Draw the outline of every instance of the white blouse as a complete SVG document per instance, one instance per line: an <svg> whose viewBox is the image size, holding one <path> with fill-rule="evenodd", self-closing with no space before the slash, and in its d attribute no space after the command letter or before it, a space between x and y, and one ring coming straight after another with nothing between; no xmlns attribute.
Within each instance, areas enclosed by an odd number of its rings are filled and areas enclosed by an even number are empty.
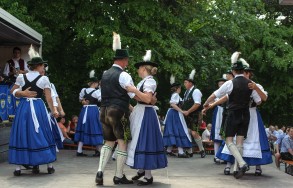
<svg viewBox="0 0 293 188"><path fill-rule="evenodd" d="M87 94L88 94L94 90L96 89L93 88L83 88L80 93L79 96L79 100L82 100L84 98L85 92L85 90ZM96 91L91 94L91 96L97 99L99 100L97 101L101 101L101 93L100 89L97 89Z"/></svg>
<svg viewBox="0 0 293 188"><path fill-rule="evenodd" d="M47 88L49 88L50 90L51 87L49 79L47 76L42 76L36 83L37 86L42 89ZM28 81L32 82L34 79L40 75L39 72L35 71L31 71L25 74L28 80ZM25 85L25 81L23 75L24 74L19 74L19 75L16 79L15 85L17 85L21 87L23 87Z"/></svg>
<svg viewBox="0 0 293 188"><path fill-rule="evenodd" d="M153 76L148 76L146 77L138 83L137 88L137 89L141 89L140 88L142 85L143 83L143 92L148 92L155 93L157 85L155 79L154 81Z"/></svg>
<svg viewBox="0 0 293 188"><path fill-rule="evenodd" d="M172 95L169 103L172 104L176 104L177 106L178 103L182 101L182 99L179 95L178 93L174 92Z"/></svg>

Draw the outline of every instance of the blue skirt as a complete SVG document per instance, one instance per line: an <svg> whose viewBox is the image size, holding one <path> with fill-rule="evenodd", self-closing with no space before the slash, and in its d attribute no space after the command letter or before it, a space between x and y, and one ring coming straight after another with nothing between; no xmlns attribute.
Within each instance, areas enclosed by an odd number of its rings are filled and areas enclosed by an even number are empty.
<svg viewBox="0 0 293 188"><path fill-rule="evenodd" d="M217 105L213 112L212 119L212 125L210 139L214 141L216 141L215 138L215 132L216 120L218 111L218 107Z"/></svg>
<svg viewBox="0 0 293 188"><path fill-rule="evenodd" d="M140 132L138 139L134 157L134 165L132 168L138 169L151 170L157 169L164 168L167 166L167 158L165 153L162 135L159 126L156 112L155 112L154 108L150 107L145 107L145 113L144 113L141 127Z"/></svg>
<svg viewBox="0 0 293 188"><path fill-rule="evenodd" d="M269 145L264 127L264 125L260 114L258 110L256 110L257 114L257 118L259 131L259 137L262 155L262 158L253 158L245 157L243 158L248 165L253 166L260 165L264 165L272 163L272 156L271 154ZM223 142L223 143L219 149L216 156L220 159L233 163L234 163L234 159L233 155L230 155L222 153L222 151L225 145L225 142Z"/></svg>
<svg viewBox="0 0 293 188"><path fill-rule="evenodd" d="M31 112L30 103L26 98L22 98L18 106L13 124L11 130L9 145L9 163L13 164L22 165L24 164L33 166L38 165L47 164L56 161L56 147L53 135L51 130L47 112L44 103L41 99L34 100L33 102L37 119L38 119L39 125L38 134L35 130L34 124Z"/></svg>
<svg viewBox="0 0 293 188"><path fill-rule="evenodd" d="M51 117L50 115L51 121L52 131L56 145L58 149L63 149L63 143L61 139L60 133L58 128L58 124L55 123L57 122L55 118L55 117L51 115Z"/></svg>
<svg viewBox="0 0 293 188"><path fill-rule="evenodd" d="M88 106L87 114L86 119L86 121L83 125L83 120L86 109L86 107L83 107L79 116L78 123L76 129L74 140L76 142L82 142L87 145L92 145L94 146L103 144L103 139L102 126L99 119L99 111L97 106Z"/></svg>
<svg viewBox="0 0 293 188"><path fill-rule="evenodd" d="M192 143L189 140L184 130L179 116L179 112L177 110L173 109L169 109L167 114L166 119L164 130L163 138L164 142L164 146L168 147L168 146L187 147L189 148L192 147Z"/></svg>

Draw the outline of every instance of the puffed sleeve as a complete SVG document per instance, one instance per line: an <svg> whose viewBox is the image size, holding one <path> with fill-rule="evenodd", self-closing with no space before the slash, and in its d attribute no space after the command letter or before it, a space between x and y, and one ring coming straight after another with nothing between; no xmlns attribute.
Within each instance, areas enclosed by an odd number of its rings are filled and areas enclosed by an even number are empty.
<svg viewBox="0 0 293 188"><path fill-rule="evenodd" d="M257 88L258 86L260 90L265 93L266 96L268 96L268 92L264 90L263 86L259 84L256 84Z"/></svg>
<svg viewBox="0 0 293 188"><path fill-rule="evenodd" d="M46 76L42 76L37 82L37 86L42 89L48 88L51 89L51 85L48 77Z"/></svg>
<svg viewBox="0 0 293 188"><path fill-rule="evenodd" d="M173 93L172 95L169 103L172 104L178 104L180 100L180 97L178 93Z"/></svg>
<svg viewBox="0 0 293 188"><path fill-rule="evenodd" d="M16 79L15 85L17 85L21 87L25 85L25 80L24 82L23 74L19 74L19 75Z"/></svg>
<svg viewBox="0 0 293 188"><path fill-rule="evenodd" d="M92 95L94 98L98 99L98 101L101 101L101 91L99 89L95 91Z"/></svg>
<svg viewBox="0 0 293 188"><path fill-rule="evenodd" d="M157 87L156 82L155 80L151 78L152 79L146 79L146 80L143 87L143 91L146 92L150 92L154 93L156 89L156 85Z"/></svg>
<svg viewBox="0 0 293 188"><path fill-rule="evenodd" d="M79 94L79 100L81 101L82 100L84 96L84 92L86 88L83 88Z"/></svg>

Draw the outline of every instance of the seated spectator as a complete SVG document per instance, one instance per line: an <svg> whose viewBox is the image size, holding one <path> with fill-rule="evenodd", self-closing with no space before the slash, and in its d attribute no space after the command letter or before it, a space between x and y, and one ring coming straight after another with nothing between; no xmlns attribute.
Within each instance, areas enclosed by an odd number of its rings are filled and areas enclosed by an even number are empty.
<svg viewBox="0 0 293 188"><path fill-rule="evenodd" d="M202 140L205 141L210 141L210 134L212 126L213 125L209 123L206 128L204 132L202 134Z"/></svg>
<svg viewBox="0 0 293 188"><path fill-rule="evenodd" d="M65 119L63 116L58 123L58 125L62 132L64 138L63 143L64 144L74 144L74 143L68 135L67 133L67 129L64 124L65 123Z"/></svg>
<svg viewBox="0 0 293 188"><path fill-rule="evenodd" d="M274 146L275 150L274 150L275 152L275 160L276 166L279 170L280 168L280 161L281 157L280 150L283 138L286 136L286 133L282 133L284 134L278 134L277 140L276 140L274 145L275 147ZM286 129L287 128L283 129L286 130Z"/></svg>
<svg viewBox="0 0 293 188"><path fill-rule="evenodd" d="M277 139L277 135L278 133L279 132L275 131L275 127L272 125L270 125L269 128L267 128L265 129L268 140L270 144L271 149L274 150L274 144Z"/></svg>
<svg viewBox="0 0 293 188"><path fill-rule="evenodd" d="M292 126L289 130L289 131L288 135L285 136L282 141L281 150L281 159L284 160L288 160L293 161L293 128Z"/></svg>
<svg viewBox="0 0 293 188"><path fill-rule="evenodd" d="M67 129L68 129L68 134L70 137L70 138L74 139L74 135L76 130L76 128L78 121L78 117L77 115L73 115L71 119L71 121L69 121Z"/></svg>

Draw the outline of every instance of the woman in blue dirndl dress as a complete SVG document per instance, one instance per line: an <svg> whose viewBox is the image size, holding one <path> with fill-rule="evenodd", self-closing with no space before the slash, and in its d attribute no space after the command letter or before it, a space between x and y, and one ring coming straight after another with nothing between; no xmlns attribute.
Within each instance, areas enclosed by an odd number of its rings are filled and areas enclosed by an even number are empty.
<svg viewBox="0 0 293 188"><path fill-rule="evenodd" d="M136 89L133 85L128 87L128 91L135 93L135 97L138 101L138 103L134 108L130 116L130 124L132 139L128 146L128 155L127 159L126 164L135 169L139 169L136 176L133 177L132 180L137 180L144 176L144 181L139 181L138 185L147 185L152 184L153 180L151 170L163 168L167 167L167 160L166 155L164 149L164 145L162 135L160 128L159 120L153 105L151 104L152 96L155 92L157 86L155 81L152 75L156 74L158 65L148 60L147 61L136 63L135 66L138 70L138 74L143 80L139 82Z"/></svg>
<svg viewBox="0 0 293 188"><path fill-rule="evenodd" d="M78 142L77 156L88 156L82 152L82 147L84 144L89 145L96 146L98 147L103 144L103 139L102 126L99 119L99 110L98 105L101 100L101 93L99 89L97 91L96 88L98 87L99 83L98 79L96 77L92 77L89 83L87 84L91 87L87 88L83 88L80 93L79 96L79 100L82 102L83 106L79 116L74 139L75 142Z"/></svg>
<svg viewBox="0 0 293 188"><path fill-rule="evenodd" d="M172 153L172 150L173 146L179 147L178 148L178 157L181 158L188 158L188 156L184 153L183 148L191 148L192 146L190 134L188 133L188 129L183 115L183 111L181 110L179 106L182 100L179 95L181 91L181 85L178 83L173 83L171 86L171 91L173 92L171 97L170 104L172 108L169 108L164 123L164 135L163 133L164 146L167 147L167 154L171 156L172 156L176 155Z"/></svg>
<svg viewBox="0 0 293 188"><path fill-rule="evenodd" d="M39 173L38 165L47 164L48 166L48 173L51 174L55 172L52 164L56 159L56 147L53 135L51 129L49 117L44 103L41 98L44 92L50 109L56 118L58 116L58 112L54 109L50 91L50 82L47 76L40 75L44 68L44 62L41 57L35 57L27 63L30 67L30 71L25 74L20 74L17 78L15 84L11 90L14 96L21 98L16 112L14 121L11 130L9 146L9 163L17 165L14 175L17 176L21 175L20 165L34 166L33 173Z"/></svg>

